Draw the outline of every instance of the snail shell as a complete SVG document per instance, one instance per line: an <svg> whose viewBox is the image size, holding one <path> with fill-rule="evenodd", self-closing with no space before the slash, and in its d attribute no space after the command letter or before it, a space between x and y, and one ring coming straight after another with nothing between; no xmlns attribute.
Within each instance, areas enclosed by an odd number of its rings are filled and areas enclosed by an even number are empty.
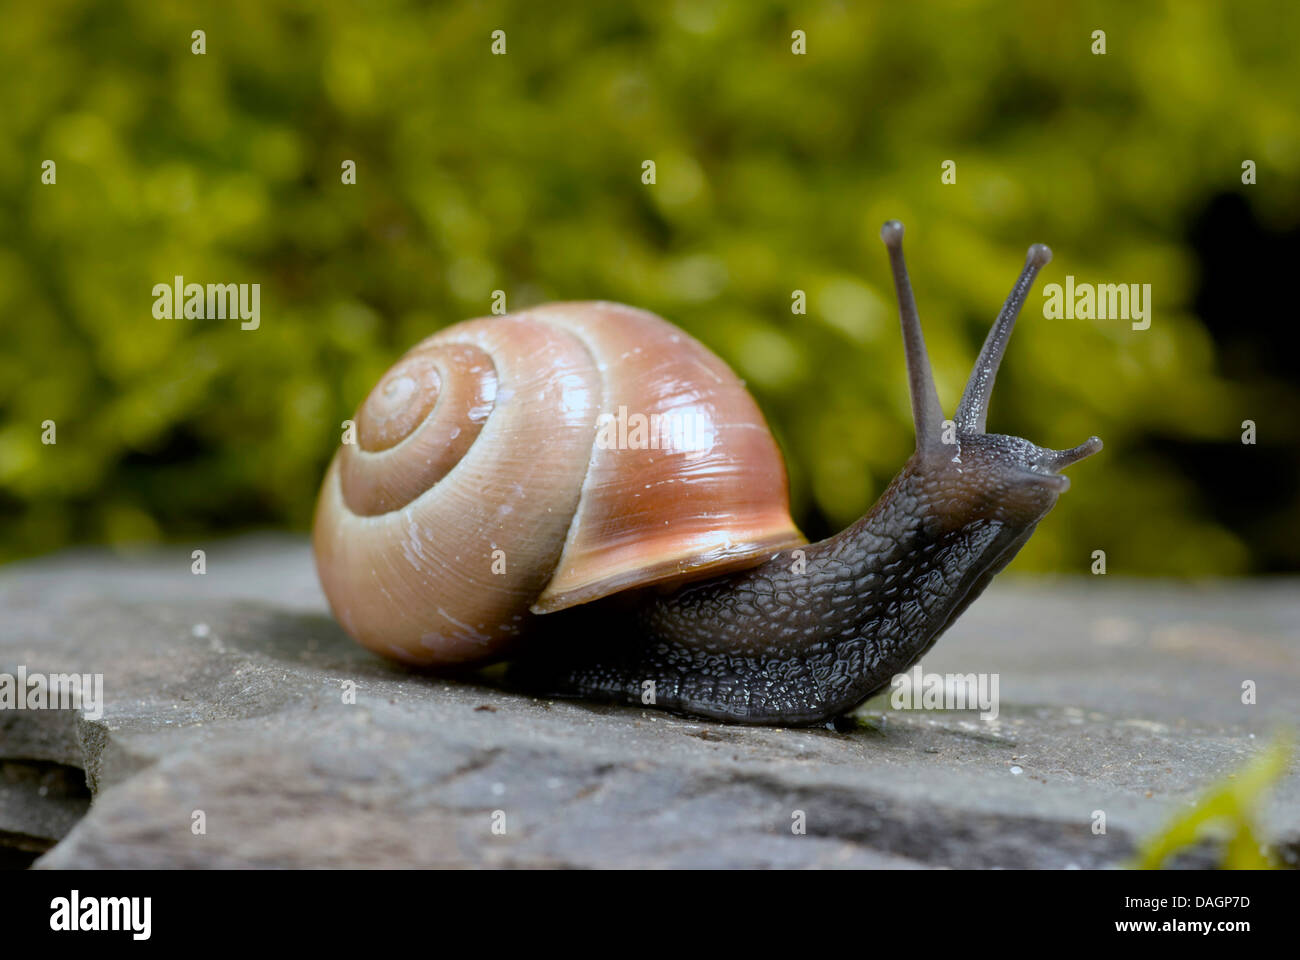
<svg viewBox="0 0 1300 960"><path fill-rule="evenodd" d="M376 652L419 665L480 663L506 655L534 617L631 589L755 566L776 550L804 542L790 517L784 462L757 406L735 374L701 343L652 313L618 304L577 302L551 304L511 315L480 318L452 326L417 344L383 376L356 412L356 443L341 445L326 474L315 517L314 546L319 577L336 618L353 637ZM625 445L607 442L628 422Z"/></svg>

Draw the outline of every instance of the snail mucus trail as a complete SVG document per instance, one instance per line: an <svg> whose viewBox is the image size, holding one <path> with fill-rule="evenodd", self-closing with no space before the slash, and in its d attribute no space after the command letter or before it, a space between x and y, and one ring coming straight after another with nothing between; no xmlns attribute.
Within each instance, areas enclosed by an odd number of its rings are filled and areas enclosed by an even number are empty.
<svg viewBox="0 0 1300 960"><path fill-rule="evenodd" d="M1051 260L1051 251L1041 243L1029 247L1025 265L984 342L947 433L902 252L903 224L889 220L882 229L898 297L916 437L915 451L869 512L845 530L821 542L785 549L749 569L664 590L648 588L540 617L541 635L512 664L507 681L535 693L642 705L653 690L653 706L684 714L746 724L808 725L826 722L854 709L917 661L1018 552L1070 483L1059 471L1102 449L1096 436L1069 450L1046 449L1021 438L986 432L988 405L997 371L1019 312L1040 269Z"/></svg>

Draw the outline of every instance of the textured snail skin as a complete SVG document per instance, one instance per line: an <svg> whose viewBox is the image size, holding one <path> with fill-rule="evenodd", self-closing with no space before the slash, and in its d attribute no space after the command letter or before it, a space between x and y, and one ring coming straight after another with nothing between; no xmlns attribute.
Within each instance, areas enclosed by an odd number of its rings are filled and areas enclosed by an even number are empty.
<svg viewBox="0 0 1300 960"><path fill-rule="evenodd" d="M511 658L508 682L535 693L646 705L737 723L805 725L827 721L856 707L916 661L1013 558L1070 483L1059 471L1102 449L1097 437L1063 452L985 430L989 400L1014 322L1050 250L1036 243L986 339L952 419L944 420L902 252L903 225L891 220L882 229L898 294L917 450L868 514L835 537L807 545L789 518L784 466L756 405L733 373L701 344L652 314L615 304L562 304L455 325L416 346L387 373L358 411L358 446L340 450L325 477L313 539L322 586L340 623L365 646L414 665L452 668ZM687 411L706 422L711 442L697 449L611 449L593 441L599 419L624 408L641 412ZM509 563L488 572L489 550Z"/></svg>
<svg viewBox="0 0 1300 960"><path fill-rule="evenodd" d="M1064 478L1034 472L1029 465L1044 452L1016 438L982 435L964 438L944 456L914 455L869 514L839 535L803 548L803 563L788 549L753 570L685 587L666 597L646 598L635 610L581 609L558 615L539 654L516 664L511 675L517 684L541 693L643 704L647 680L653 684L653 705L677 712L741 723L796 725L820 723L852 710L916 661L1014 556L1055 502Z"/></svg>
<svg viewBox="0 0 1300 960"><path fill-rule="evenodd" d="M1065 452L1045 449L1018 437L986 434L985 425L994 380L1017 316L1039 270L1052 258L1048 247L1030 246L1024 267L984 343L952 422L943 419L902 254L902 224L889 220L880 231L890 255L899 302L918 449L867 515L827 541L783 551L748 571L685 586L667 596L644 597L635 607L571 611L566 619L548 623L549 639L513 667L510 677L520 685L543 693L647 705L736 723L806 725L826 722L856 707L917 661L1021 548L1070 483L1058 471L1102 449L1098 437Z"/></svg>

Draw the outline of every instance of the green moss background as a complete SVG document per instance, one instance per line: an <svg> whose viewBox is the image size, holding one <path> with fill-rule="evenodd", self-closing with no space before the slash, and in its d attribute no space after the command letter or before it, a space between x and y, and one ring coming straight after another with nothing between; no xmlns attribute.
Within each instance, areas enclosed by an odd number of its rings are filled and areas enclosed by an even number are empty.
<svg viewBox="0 0 1300 960"><path fill-rule="evenodd" d="M864 512L908 455L912 442L901 343L878 225L893 216L907 223L909 260L942 398L950 411L981 341L1033 240L1055 250L1011 344L989 426L1059 448L1100 434L1107 451L1073 471L1074 487L1017 560L1017 569L1087 572L1092 550L1106 549L1111 573L1204 575L1300 566L1300 506L1275 503L1246 523L1232 523L1171 449L1205 450L1247 485L1261 453L1300 448L1297 382L1259 370L1228 370L1195 300L1205 270L1188 241L1189 228L1215 196L1236 195L1261 230L1292 237L1300 224L1300 7L1293 3L884 4L640 0L615 4L214 2L191 4L48 2L5 5L0 49L0 560L85 542L186 541L263 525L304 530L339 428L384 369L412 343L443 325L488 312L493 289L505 289L512 310L553 299L615 299L657 311L703 340L747 379L788 456L796 518L815 536ZM1135 333L1125 321L1045 321L1039 290L1071 273L1081 281L1152 283L1152 328ZM262 283L262 328L242 333L236 321L154 319L151 286L180 274L195 282ZM1233 321L1260 345L1294 320L1248 310ZM1258 421L1260 446L1240 444L1240 422ZM792 290L808 292L808 315L791 315ZM1258 163L1258 185L1241 185L1242 160ZM506 31L507 55L490 55L491 31ZM40 184L43 160L57 161L57 185ZM1090 53L1094 29L1107 30L1107 55ZM40 444L45 419L57 421L58 445ZM794 29L807 32L807 56L791 55ZM356 161L357 185L340 183L341 162ZM942 161L956 161L957 184L940 183ZM206 55L191 54L192 30L206 31ZM645 159L657 162L657 184L640 183Z"/></svg>

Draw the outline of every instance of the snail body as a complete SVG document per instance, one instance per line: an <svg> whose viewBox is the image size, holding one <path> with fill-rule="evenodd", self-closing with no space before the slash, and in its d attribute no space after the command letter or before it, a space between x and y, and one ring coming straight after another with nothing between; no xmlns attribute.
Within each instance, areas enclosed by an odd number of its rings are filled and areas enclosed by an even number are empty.
<svg viewBox="0 0 1300 960"><path fill-rule="evenodd" d="M1069 483L1058 471L1101 448L1096 437L1069 451L1052 451L1018 438L985 433L988 397L1016 315L1050 251L1036 244L982 350L953 421L946 432L902 255L902 225L890 220L883 229L898 292L917 440L915 452L866 516L828 540L807 544L789 515L784 464L756 404L726 365L696 340L655 315L613 303L561 303L455 325L418 344L385 374L357 412L357 443L342 445L325 476L313 529L317 568L328 600L342 626L369 649L414 665L442 668L511 659L511 681L536 693L642 704L738 723L817 724L851 710L916 661L1015 554Z"/></svg>

